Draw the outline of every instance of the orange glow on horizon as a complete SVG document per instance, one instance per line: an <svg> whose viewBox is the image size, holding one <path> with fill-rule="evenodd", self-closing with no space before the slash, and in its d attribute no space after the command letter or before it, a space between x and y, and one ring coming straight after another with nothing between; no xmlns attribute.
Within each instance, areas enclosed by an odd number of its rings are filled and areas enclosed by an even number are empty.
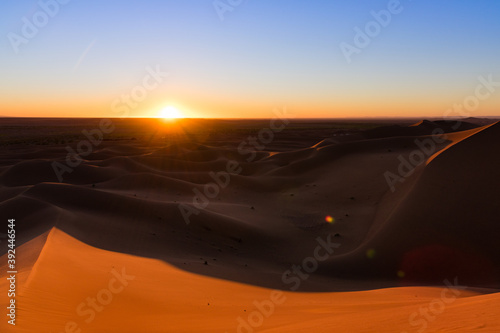
<svg viewBox="0 0 500 333"><path fill-rule="evenodd" d="M158 114L158 118L161 118L165 120L173 120L182 118L186 118L180 110L173 106L168 106L162 109L161 109L159 113Z"/></svg>
<svg viewBox="0 0 500 333"><path fill-rule="evenodd" d="M389 117L398 118L410 117L414 118L437 117L444 117L448 109L452 108L454 100L460 101L464 98L430 98L417 101L409 97L394 98L390 100L385 100L381 98L352 100L348 98L340 98L334 101L293 99L289 100L282 98L272 101L266 99L250 101L246 99L238 100L234 99L228 100L221 97L215 98L202 98L198 100L194 100L182 95L178 96L165 106L164 96L153 96L133 108L129 108L126 113L116 111L112 108L113 96L45 96L36 95L29 98L22 97L23 103L19 104L20 96L9 96L0 103L0 117L65 117L113 118L127 117L138 118L166 118L170 119L187 118L270 118L274 117L273 109L286 107L290 115L294 118L371 118ZM476 117L496 115L497 97L484 102L473 112Z"/></svg>

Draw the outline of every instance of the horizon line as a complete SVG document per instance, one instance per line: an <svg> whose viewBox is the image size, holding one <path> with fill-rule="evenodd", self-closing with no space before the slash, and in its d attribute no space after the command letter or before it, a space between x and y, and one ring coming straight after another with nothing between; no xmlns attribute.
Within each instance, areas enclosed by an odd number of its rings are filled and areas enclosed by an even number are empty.
<svg viewBox="0 0 500 333"><path fill-rule="evenodd" d="M0 119L123 119L121 120L129 119L147 119L170 120L174 121L183 120L265 120L275 118L273 117L229 117L185 117L172 119L168 119L160 117L100 117L64 116L0 116ZM344 117L293 117L289 120L301 119L299 120L312 120L345 119L463 119L474 118L478 119L485 118L491 118L500 119L500 115L482 115L480 116L457 116L453 117L433 116L366 116Z"/></svg>

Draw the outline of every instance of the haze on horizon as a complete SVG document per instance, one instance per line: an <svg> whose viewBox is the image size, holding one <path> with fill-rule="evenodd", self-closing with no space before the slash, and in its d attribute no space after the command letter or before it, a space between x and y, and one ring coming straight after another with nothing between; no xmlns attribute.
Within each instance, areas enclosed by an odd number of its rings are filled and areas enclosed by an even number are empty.
<svg viewBox="0 0 500 333"><path fill-rule="evenodd" d="M476 96L482 78L500 84L500 69L498 65L500 21L500 2L491 0L453 2L425 0L329 1L231 1L193 0L173 1L147 0L135 3L115 1L7 0L0 4L1 89L0 112L1 116L64 117L155 117L168 107L177 109L186 117L270 118L273 109L285 107L297 117L439 117L455 105L463 103L470 96ZM500 116L500 94L484 86L480 90L482 97L471 116ZM131 98L132 91L141 98Z"/></svg>

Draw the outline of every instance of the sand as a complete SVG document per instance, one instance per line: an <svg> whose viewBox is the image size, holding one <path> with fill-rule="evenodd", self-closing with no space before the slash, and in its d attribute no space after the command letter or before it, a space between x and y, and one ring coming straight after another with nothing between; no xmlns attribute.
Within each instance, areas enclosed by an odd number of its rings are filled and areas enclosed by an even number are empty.
<svg viewBox="0 0 500 333"><path fill-rule="evenodd" d="M76 148L79 141L61 143L62 135L40 145L29 130L21 142L1 146L0 205L2 219L16 218L18 323L16 327L0 322L1 331L49 332L323 332L500 332L500 255L496 244L500 234L499 158L497 144L500 134L500 122L482 126L464 121L455 133L452 124L426 121L364 130L340 129L324 123L296 122L253 152L238 147L248 148L248 135L255 135L270 122L222 123L215 132L204 129L208 123L156 124L137 122L148 129L143 132L120 125L60 182L53 168L54 161L65 164L66 146ZM212 182L217 193L186 220L186 210L194 213L193 198ZM0 291L6 295L6 249L2 246ZM94 311L87 303L89 297L98 300ZM6 308L7 297L0 297L0 307ZM388 173L399 178L388 185Z"/></svg>

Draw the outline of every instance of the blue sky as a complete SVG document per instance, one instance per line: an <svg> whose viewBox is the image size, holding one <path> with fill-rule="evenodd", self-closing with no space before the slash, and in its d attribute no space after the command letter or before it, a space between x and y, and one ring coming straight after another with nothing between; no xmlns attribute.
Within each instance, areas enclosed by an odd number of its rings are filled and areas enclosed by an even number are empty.
<svg viewBox="0 0 500 333"><path fill-rule="evenodd" d="M214 117L272 117L272 108L285 106L299 117L440 116L446 108L474 93L479 76L491 75L500 82L499 56L500 52L500 1L460 1L402 0L399 5L400 10L371 40L370 44L351 56L349 64L340 47L343 42L354 46L355 26L363 30L374 18L371 12L386 10L391 1L324 1L247 0L225 12L221 21L212 0L121 1L73 0L59 6L58 12L16 51L8 36L23 36L23 17L32 22L46 4L53 4L57 1L3 0L0 5L1 114L28 116L114 116L109 104L142 82L148 67L158 66L170 75L129 113L133 116L153 116L164 106L173 105L189 116ZM474 115L500 115L500 93L495 93L479 105Z"/></svg>

